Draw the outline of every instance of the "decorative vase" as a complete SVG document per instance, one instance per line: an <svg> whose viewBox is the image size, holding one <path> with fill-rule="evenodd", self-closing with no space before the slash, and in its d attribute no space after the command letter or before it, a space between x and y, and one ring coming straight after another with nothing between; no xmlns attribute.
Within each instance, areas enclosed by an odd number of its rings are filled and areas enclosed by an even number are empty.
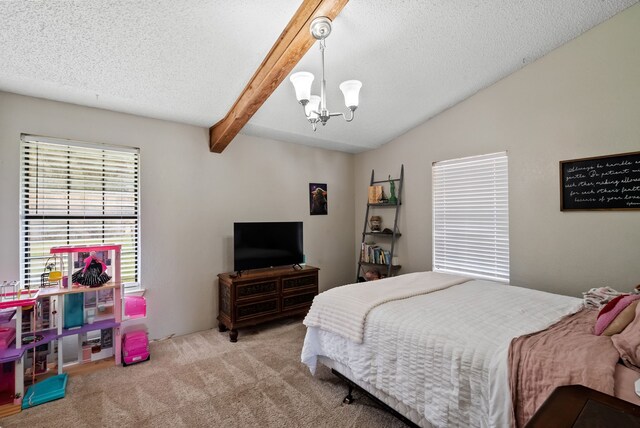
<svg viewBox="0 0 640 428"><path fill-rule="evenodd" d="M373 232L377 232L381 231L381 228L382 220L380 216L375 215L370 217L369 222L370 226L370 230Z"/></svg>
<svg viewBox="0 0 640 428"><path fill-rule="evenodd" d="M395 194L395 183L396 182L392 181L391 176L389 176L390 188L390 194L389 201L388 199L389 204L396 205L397 203L397 198Z"/></svg>

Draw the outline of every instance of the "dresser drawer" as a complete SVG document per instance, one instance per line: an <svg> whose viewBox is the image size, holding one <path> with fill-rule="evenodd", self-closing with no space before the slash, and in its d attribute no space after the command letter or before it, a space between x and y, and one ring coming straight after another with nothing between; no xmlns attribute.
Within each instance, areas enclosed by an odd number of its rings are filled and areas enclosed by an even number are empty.
<svg viewBox="0 0 640 428"><path fill-rule="evenodd" d="M236 272L218 274L218 328L221 333L229 329L229 339L232 343L237 341L239 328L253 326L276 319L302 314L308 310L318 290L318 267L306 266L296 269L290 266L282 266L273 268L243 272L240 274Z"/></svg>
<svg viewBox="0 0 640 428"><path fill-rule="evenodd" d="M275 298L252 303L238 304L236 307L236 320L239 321L254 318L279 312L278 297Z"/></svg>
<svg viewBox="0 0 640 428"><path fill-rule="evenodd" d="M313 274L311 275L299 276L283 278L282 283L283 292L292 292L302 288L317 287L317 274Z"/></svg>
<svg viewBox="0 0 640 428"><path fill-rule="evenodd" d="M253 282L244 284L240 284L236 285L236 299L238 300L270 295L271 294L277 294L278 290L278 279L272 279L259 282Z"/></svg>
<svg viewBox="0 0 640 428"><path fill-rule="evenodd" d="M286 296L282 298L282 311L302 307L306 307L310 306L314 298L318 293L315 291L310 291L310 292L299 294L294 295Z"/></svg>

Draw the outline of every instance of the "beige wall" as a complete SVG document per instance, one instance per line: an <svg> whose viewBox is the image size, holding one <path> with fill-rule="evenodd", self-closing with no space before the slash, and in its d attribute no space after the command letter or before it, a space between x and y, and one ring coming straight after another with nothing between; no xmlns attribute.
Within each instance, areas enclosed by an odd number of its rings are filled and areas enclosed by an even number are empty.
<svg viewBox="0 0 640 428"><path fill-rule="evenodd" d="M371 169L375 169L377 178L398 174L401 163L405 165L404 205L401 210L398 254L405 272L431 269L431 162L505 150L509 152L511 259L511 283L575 296L592 286L609 285L622 290L640 282L640 212L559 212L558 162L562 160L640 150L640 53L640 5L636 5L609 21L380 148L355 156L347 154L240 135L221 156L208 152L206 129L0 92L0 280L19 276L19 219L18 214L19 134L28 133L141 148L142 276L149 298L148 323L152 338L214 327L217 310L216 273L232 270L232 222L237 221L303 220L307 263L321 267L321 290L352 281ZM309 216L307 188L310 181L329 183L329 216ZM387 215L385 227L393 220Z"/></svg>
<svg viewBox="0 0 640 428"><path fill-rule="evenodd" d="M404 162L406 181L400 227L402 234L398 253L405 272L432 269L431 163L435 161L507 150L509 155L511 276L512 284L572 295L596 286L608 285L625 291L640 283L640 211L582 212L559 212L559 160L640 151L640 5L636 5L530 65L378 149L356 156L356 239L358 243L370 173L373 168L383 176L395 173Z"/></svg>
<svg viewBox="0 0 640 428"><path fill-rule="evenodd" d="M320 267L320 286L322 290L351 281L354 273L353 235L354 231L353 178L353 155L241 135L221 154L209 153L206 129L0 92L0 279L19 278L19 138L21 133L137 147L141 148L141 268L143 285L148 289L148 326L152 337L159 338L173 333L180 334L214 327L217 314L217 274L233 269L232 233L234 221L303 221L305 251L308 264ZM309 216L307 187L310 182L328 182L329 212L328 216Z"/></svg>

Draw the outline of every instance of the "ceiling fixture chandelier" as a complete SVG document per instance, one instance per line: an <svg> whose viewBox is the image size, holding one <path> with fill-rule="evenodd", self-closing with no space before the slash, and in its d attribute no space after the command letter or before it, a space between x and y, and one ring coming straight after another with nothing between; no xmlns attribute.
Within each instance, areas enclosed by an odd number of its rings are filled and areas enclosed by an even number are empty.
<svg viewBox="0 0 640 428"><path fill-rule="evenodd" d="M324 58L325 40L331 32L331 20L327 17L317 17L311 22L310 31L313 37L318 40L321 53L322 63L322 76L320 96L315 95L311 95L311 86L315 76L312 73L303 71L295 73L290 76L290 80L293 84L298 102L303 106L305 115L311 124L314 132L319 122L324 126L331 117L338 116L342 116L346 122L351 122L354 117L354 112L358 106L359 100L359 93L362 83L357 80L348 80L341 83L339 87L344 96L345 104L349 109L350 113L348 117L343 113L329 113L326 100L326 88Z"/></svg>

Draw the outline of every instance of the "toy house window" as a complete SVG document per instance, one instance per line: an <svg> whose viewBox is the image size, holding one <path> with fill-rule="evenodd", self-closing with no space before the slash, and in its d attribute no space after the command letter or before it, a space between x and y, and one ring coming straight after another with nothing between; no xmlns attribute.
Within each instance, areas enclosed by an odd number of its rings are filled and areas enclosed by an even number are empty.
<svg viewBox="0 0 640 428"><path fill-rule="evenodd" d="M455 273L505 282L509 280L508 158L506 152L435 162L432 167L433 189L433 271Z"/></svg>
<svg viewBox="0 0 640 428"><path fill-rule="evenodd" d="M52 262L60 264L60 260L49 260L51 247L70 245L122 244L121 275L126 291L132 291L140 288L139 273L140 242L139 225L139 149L92 144L23 135L21 141L20 193L21 249L21 279L25 285L37 286L47 264Z"/></svg>

